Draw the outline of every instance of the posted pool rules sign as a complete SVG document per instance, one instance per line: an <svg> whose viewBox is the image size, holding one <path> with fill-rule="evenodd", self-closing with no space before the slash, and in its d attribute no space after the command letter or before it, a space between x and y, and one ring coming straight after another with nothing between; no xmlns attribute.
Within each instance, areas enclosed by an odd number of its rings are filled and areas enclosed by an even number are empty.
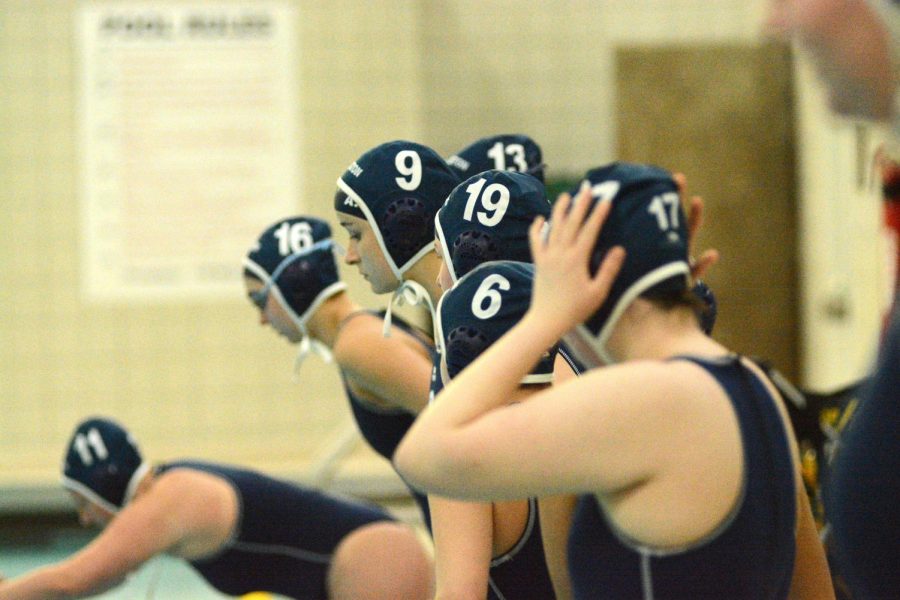
<svg viewBox="0 0 900 600"><path fill-rule="evenodd" d="M82 217L82 292L89 301L148 301L232 296L240 286L240 258L263 225L285 215L303 211L299 204L299 105L296 76L299 62L294 9L280 2L255 2L187 5L122 2L83 6L76 15L80 64L79 111Z"/></svg>

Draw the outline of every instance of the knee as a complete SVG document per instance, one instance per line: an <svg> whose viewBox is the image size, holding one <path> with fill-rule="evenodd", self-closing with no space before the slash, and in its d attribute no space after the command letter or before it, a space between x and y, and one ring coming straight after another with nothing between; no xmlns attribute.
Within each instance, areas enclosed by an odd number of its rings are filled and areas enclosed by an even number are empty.
<svg viewBox="0 0 900 600"><path fill-rule="evenodd" d="M433 568L431 554L412 527L404 524L386 521L371 524L360 528L347 535L336 548L328 576L329 597L333 600L364 600L429 599L433 592Z"/></svg>

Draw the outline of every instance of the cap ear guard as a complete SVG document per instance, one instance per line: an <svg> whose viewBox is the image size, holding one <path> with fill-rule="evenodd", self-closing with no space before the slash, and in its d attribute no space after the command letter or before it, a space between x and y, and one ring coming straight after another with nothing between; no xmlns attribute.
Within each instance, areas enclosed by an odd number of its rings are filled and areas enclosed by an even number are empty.
<svg viewBox="0 0 900 600"><path fill-rule="evenodd" d="M296 259L287 264L274 283L296 323L303 326L323 301L332 295L346 288L346 284L340 281L332 245L329 241L319 249L303 254L298 254Z"/></svg>
<svg viewBox="0 0 900 600"><path fill-rule="evenodd" d="M706 335L711 335L717 318L717 300L714 293L708 285L698 279L692 289L692 293L699 299L702 304L703 308L697 311L700 325Z"/></svg>
<svg viewBox="0 0 900 600"><path fill-rule="evenodd" d="M454 241L451 248L451 258L456 276L460 278L482 263L499 260L501 256L501 251L498 244L489 233L475 230L462 232Z"/></svg>
<svg viewBox="0 0 900 600"><path fill-rule="evenodd" d="M490 346L490 340L479 330L470 326L459 326L452 330L447 336L445 347L445 357L448 373L452 379L485 350Z"/></svg>
<svg viewBox="0 0 900 600"><path fill-rule="evenodd" d="M386 246L392 249L392 256L397 264L404 265L408 263L424 248L430 250L433 246L434 233L431 215L422 200L414 197L402 196L393 201L387 206L379 227Z"/></svg>

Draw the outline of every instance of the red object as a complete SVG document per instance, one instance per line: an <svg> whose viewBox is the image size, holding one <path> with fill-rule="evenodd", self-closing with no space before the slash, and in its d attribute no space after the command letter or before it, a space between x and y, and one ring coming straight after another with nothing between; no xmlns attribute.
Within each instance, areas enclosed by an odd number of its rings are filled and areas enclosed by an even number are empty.
<svg viewBox="0 0 900 600"><path fill-rule="evenodd" d="M900 163L885 156L880 150L876 157L881 177L882 192L884 203L884 221L886 229L892 234L896 254L895 259L895 276L894 305L900 297ZM885 329L892 311L889 309L886 316Z"/></svg>

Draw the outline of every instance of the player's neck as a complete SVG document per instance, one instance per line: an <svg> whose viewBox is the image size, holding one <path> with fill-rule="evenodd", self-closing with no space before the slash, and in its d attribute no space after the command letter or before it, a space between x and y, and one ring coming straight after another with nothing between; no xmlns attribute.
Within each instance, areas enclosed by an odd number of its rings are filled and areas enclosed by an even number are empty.
<svg viewBox="0 0 900 600"><path fill-rule="evenodd" d="M307 324L307 329L311 337L325 345L329 348L333 348L335 342L341 326L347 316L362 309L361 307L352 301L346 292L339 292L326 300L310 318Z"/></svg>
<svg viewBox="0 0 900 600"><path fill-rule="evenodd" d="M726 353L727 349L703 334L692 311L687 307L668 310L663 310L642 299L637 299L628 307L615 327L607 343L608 349L617 360L621 362L632 360L662 360L679 355L717 355Z"/></svg>
<svg viewBox="0 0 900 600"><path fill-rule="evenodd" d="M429 252L420 259L405 273L404 278L415 282L422 286L428 293L433 306L436 306L438 301L442 295L442 291L437 281L438 274L440 270L440 260L433 252Z"/></svg>
<svg viewBox="0 0 900 600"><path fill-rule="evenodd" d="M132 499L133 500L139 497L149 490L155 480L156 474L154 468L150 468L144 475L138 483L135 489Z"/></svg>

